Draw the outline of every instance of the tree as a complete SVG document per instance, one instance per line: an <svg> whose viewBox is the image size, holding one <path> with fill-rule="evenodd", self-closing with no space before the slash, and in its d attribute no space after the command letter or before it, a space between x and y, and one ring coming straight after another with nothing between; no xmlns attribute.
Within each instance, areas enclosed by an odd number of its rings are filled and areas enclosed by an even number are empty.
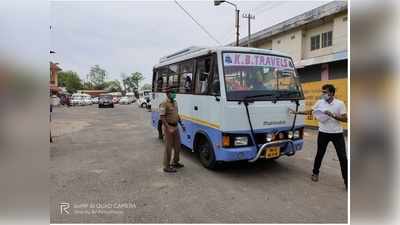
<svg viewBox="0 0 400 225"><path fill-rule="evenodd" d="M152 85L150 84L143 84L143 87L142 85L141 90L151 90L152 89Z"/></svg>
<svg viewBox="0 0 400 225"><path fill-rule="evenodd" d="M62 71L58 72L58 78L59 86L63 87L67 88L66 89L69 93L73 93L80 89L82 89L83 85L82 84L79 76L76 72L72 71Z"/></svg>
<svg viewBox="0 0 400 225"><path fill-rule="evenodd" d="M122 89L121 84L119 80L111 80L113 81L108 81L104 83L105 88L103 88L107 91L112 92L122 92Z"/></svg>
<svg viewBox="0 0 400 225"><path fill-rule="evenodd" d="M136 90L139 89L140 82L144 79L143 75L139 72L133 72L135 73L131 73L131 78L133 83Z"/></svg>
<svg viewBox="0 0 400 225"><path fill-rule="evenodd" d="M126 92L127 90L127 82L126 84L127 75L125 73L121 73L121 76L123 88Z"/></svg>
<svg viewBox="0 0 400 225"><path fill-rule="evenodd" d="M138 90L139 88L140 83L144 78L142 74L138 72L133 72L135 73L131 73L130 76L123 78L123 83L125 88L126 86L126 90L133 91Z"/></svg>
<svg viewBox="0 0 400 225"><path fill-rule="evenodd" d="M91 67L89 74L87 76L88 81L91 83L94 89L104 89L105 81L107 76L107 72L98 65L94 65L96 66Z"/></svg>

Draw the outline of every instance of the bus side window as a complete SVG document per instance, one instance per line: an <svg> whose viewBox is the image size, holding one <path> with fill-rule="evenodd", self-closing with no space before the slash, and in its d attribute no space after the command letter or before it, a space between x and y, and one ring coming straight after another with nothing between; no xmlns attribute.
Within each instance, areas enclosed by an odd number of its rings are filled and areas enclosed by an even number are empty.
<svg viewBox="0 0 400 225"><path fill-rule="evenodd" d="M177 64L173 64L168 67L168 83L171 88L176 89L179 87L179 79L178 70L178 66Z"/></svg>
<svg viewBox="0 0 400 225"><path fill-rule="evenodd" d="M210 88L211 95L218 96L220 96L220 85L218 69L218 62L216 57L214 57L213 74L213 79L211 83L211 90Z"/></svg>
<svg viewBox="0 0 400 225"><path fill-rule="evenodd" d="M195 90L195 94L206 94L208 89L208 81L211 74L210 75L211 67L211 62L210 57L206 57L206 58L199 59L197 62L196 77Z"/></svg>
<svg viewBox="0 0 400 225"><path fill-rule="evenodd" d="M157 92L161 92L162 90L163 81L162 77L161 72L160 70L157 70L156 75L156 90Z"/></svg>
<svg viewBox="0 0 400 225"><path fill-rule="evenodd" d="M168 85L168 70L166 68L162 68L161 71L161 75L162 83L160 91L163 92L164 92L165 89Z"/></svg>
<svg viewBox="0 0 400 225"><path fill-rule="evenodd" d="M193 62L191 59L190 61L180 64L180 78L179 93L190 94L192 93L192 82L193 66Z"/></svg>

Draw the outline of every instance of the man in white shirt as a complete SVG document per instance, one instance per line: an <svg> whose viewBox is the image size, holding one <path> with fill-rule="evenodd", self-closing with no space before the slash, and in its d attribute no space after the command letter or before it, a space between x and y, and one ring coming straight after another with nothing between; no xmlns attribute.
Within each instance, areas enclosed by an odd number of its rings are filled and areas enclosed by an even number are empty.
<svg viewBox="0 0 400 225"><path fill-rule="evenodd" d="M332 84L325 84L322 88L322 94L321 99L316 102L312 109L304 111L295 112L291 110L292 113L308 115L313 114L319 121L318 148L314 163L313 173L311 179L316 182L319 180L319 170L329 142L332 141L335 147L341 168L342 176L347 189L347 159L345 142L342 128L340 122L347 122L347 114L345 104L341 101L334 98L335 88Z"/></svg>

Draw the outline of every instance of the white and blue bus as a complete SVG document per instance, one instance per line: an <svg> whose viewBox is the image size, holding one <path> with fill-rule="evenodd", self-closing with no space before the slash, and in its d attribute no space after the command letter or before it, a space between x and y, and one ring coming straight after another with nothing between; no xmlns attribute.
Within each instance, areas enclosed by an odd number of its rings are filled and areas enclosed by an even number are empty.
<svg viewBox="0 0 400 225"><path fill-rule="evenodd" d="M304 96L292 59L287 55L276 51L263 49L236 47L217 47L213 48L191 47L162 58L158 64L154 66L152 88L152 125L161 135L163 131L159 113L159 105L166 99L165 88L170 87L176 90L176 101L178 105L179 114L186 128L186 132L180 131L181 143L190 150L198 152L201 163L208 168L213 168L220 162L244 160L252 162L262 158L275 159L283 155L291 156L302 149L303 143L304 116L290 114L288 109L299 110L304 110Z"/></svg>

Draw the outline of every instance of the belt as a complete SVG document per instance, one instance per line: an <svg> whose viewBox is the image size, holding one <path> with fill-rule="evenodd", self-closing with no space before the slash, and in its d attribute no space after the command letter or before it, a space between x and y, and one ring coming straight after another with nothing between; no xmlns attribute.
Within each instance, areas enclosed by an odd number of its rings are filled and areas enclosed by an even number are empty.
<svg viewBox="0 0 400 225"><path fill-rule="evenodd" d="M169 122L167 123L171 126L177 126L177 123L169 123Z"/></svg>

